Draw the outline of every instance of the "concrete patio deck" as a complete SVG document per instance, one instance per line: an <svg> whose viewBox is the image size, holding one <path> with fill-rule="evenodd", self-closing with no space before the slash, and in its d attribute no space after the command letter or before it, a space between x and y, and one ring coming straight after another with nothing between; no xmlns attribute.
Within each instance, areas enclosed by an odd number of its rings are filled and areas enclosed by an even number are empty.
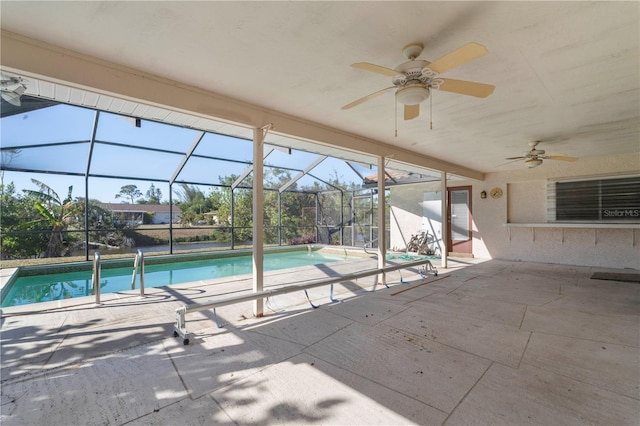
<svg viewBox="0 0 640 426"><path fill-rule="evenodd" d="M35 305L2 310L1 424L6 425L119 425L407 424L558 425L565 424L640 425L640 284L590 279L596 268L492 260L450 259L450 268L423 279L414 270L400 272L406 283L400 283L398 273L388 275L389 289L365 279L335 287L339 302L330 303L328 287L308 291L318 309L311 309L302 292L275 297L265 303L265 318L252 318L251 302L217 309L225 328L216 328L210 310L187 315L187 325L194 334L188 347L172 335L176 308L185 303L209 301L215 294L237 292L251 287L251 279L220 280L148 290L148 297L139 300L134 293L103 297L103 307L93 307L90 299L43 306L50 310L33 312ZM362 259L326 268L309 267L265 274L265 285L282 284L375 267L375 260Z"/></svg>

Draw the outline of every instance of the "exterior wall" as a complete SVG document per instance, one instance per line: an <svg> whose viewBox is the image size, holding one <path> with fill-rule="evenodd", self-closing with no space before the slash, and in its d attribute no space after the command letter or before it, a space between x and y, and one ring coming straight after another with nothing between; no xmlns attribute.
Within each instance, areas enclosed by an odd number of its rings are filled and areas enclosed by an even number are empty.
<svg viewBox="0 0 640 426"><path fill-rule="evenodd" d="M585 177L640 172L640 155L612 157L601 159L582 159L574 163L546 161L542 166L531 169L525 168L512 171L487 174L484 181L451 181L448 186L472 185L473 227L473 253L475 257L612 268L631 268L640 270L640 224L624 225L613 228L602 228L586 225L579 227L546 224L546 179L574 177ZM391 219L390 248L405 248L402 237L408 238L419 229L422 223L422 203L424 191L440 191L440 183L392 187L390 200L392 212L398 220ZM495 187L503 189L504 195L498 199L480 197L481 190L489 193Z"/></svg>
<svg viewBox="0 0 640 426"><path fill-rule="evenodd" d="M413 235L417 234L423 231L428 231L430 235L435 235L436 239L435 244L439 246L442 239L440 229L436 226L435 233L431 226L425 226L423 215L424 192L433 192L435 196L440 197L441 192L440 183L435 184L427 184L405 185L392 188L390 192L390 243L389 247L393 250L401 251L405 250L407 244Z"/></svg>
<svg viewBox="0 0 640 426"><path fill-rule="evenodd" d="M143 224L143 218L145 213L149 212L153 213L150 220L152 224L170 224L170 214L168 205L151 204L101 203L100 207L110 210L123 221L130 225L138 225ZM173 214L173 223L178 223L181 214L181 211L178 206L174 206L172 210Z"/></svg>
<svg viewBox="0 0 640 426"><path fill-rule="evenodd" d="M155 224L169 224L170 219L170 215L169 212L155 212L153 216L152 223ZM174 223L179 219L179 215L175 213L174 212L173 218L174 216Z"/></svg>

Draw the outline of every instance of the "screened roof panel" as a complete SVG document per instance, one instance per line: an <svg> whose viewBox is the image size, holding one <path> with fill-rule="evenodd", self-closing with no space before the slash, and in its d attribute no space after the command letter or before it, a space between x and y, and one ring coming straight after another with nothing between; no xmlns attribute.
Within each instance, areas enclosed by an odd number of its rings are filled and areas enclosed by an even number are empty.
<svg viewBox="0 0 640 426"><path fill-rule="evenodd" d="M98 121L90 175L129 180L168 182L180 170L175 182L210 185L230 185L242 176L241 186L250 187L252 182L251 164L253 159L253 142L244 138L252 136L253 130L230 125L217 125L216 131L227 128L232 136L212 132L204 133L192 155L188 159L185 155L202 134L203 130L169 124L163 121L189 123L188 116L112 98L108 104L110 112L63 104L53 105L43 102L28 104L29 97L25 97L21 110L3 110L1 131L2 141L2 169L30 171L35 170L52 173L85 175L89 153L89 145L96 116ZM272 189L318 191L334 191L339 181L342 191L374 186L377 182L376 157L353 153L269 133L263 150L265 170L265 188ZM430 180L428 173L423 175L414 167L400 167L392 183L412 182ZM374 166L345 161L345 157L365 162L373 161ZM106 106L106 100L98 97L92 104ZM386 170L391 173L390 167L403 165L390 160ZM296 181L301 171L307 169L309 173ZM148 119L135 119L136 112ZM196 124L205 121L194 118ZM338 156L325 158L329 154Z"/></svg>
<svg viewBox="0 0 640 426"><path fill-rule="evenodd" d="M358 175L363 177L368 175L377 174L378 169L377 165L366 165L361 163L349 162L349 167Z"/></svg>
<svg viewBox="0 0 640 426"><path fill-rule="evenodd" d="M16 169L48 172L71 173L85 173L89 149L89 142L82 143L52 146L43 146L2 151L2 169Z"/></svg>
<svg viewBox="0 0 640 426"><path fill-rule="evenodd" d="M295 150L291 150L289 154L280 149L273 147L274 149L264 160L264 164L277 167L290 168L294 168L300 170L304 169L315 161L320 156L316 154ZM271 148L267 146L267 150Z"/></svg>
<svg viewBox="0 0 640 426"><path fill-rule="evenodd" d="M252 188L253 186L253 170L252 166L249 166L249 168L245 169L242 175L238 177L239 178L235 180L231 183L236 183L235 187L237 188L241 187L242 188Z"/></svg>
<svg viewBox="0 0 640 426"><path fill-rule="evenodd" d="M278 189L288 182L293 178L299 174L300 172L296 170L286 170L278 167L264 166L264 188L273 189Z"/></svg>
<svg viewBox="0 0 640 426"><path fill-rule="evenodd" d="M346 187L360 186L362 184L362 180L358 174L351 169L343 160L332 157L329 157L312 169L309 173L314 176L326 182L335 182L336 177L342 182L346 184Z"/></svg>
<svg viewBox="0 0 640 426"><path fill-rule="evenodd" d="M93 152L90 174L97 175L120 177L131 177L162 180L167 181L177 168L184 157L183 155L160 152L136 148L116 146L100 143L96 143Z"/></svg>
<svg viewBox="0 0 640 426"><path fill-rule="evenodd" d="M408 173L419 174L425 176L430 176L437 180L441 179L440 178L440 172L423 168L416 166L403 163L390 159L387 164L387 168L403 171Z"/></svg>
<svg viewBox="0 0 640 426"><path fill-rule="evenodd" d="M252 163L253 158L253 142L242 139L211 133L207 133L200 142L193 155L200 155L210 157L222 158Z"/></svg>
<svg viewBox="0 0 640 426"><path fill-rule="evenodd" d="M240 176L249 166L248 164L220 160L215 160L198 157L191 157L176 179L177 182L200 182L206 184L213 184L217 185L221 183L221 179L232 176ZM229 184L234 181L224 180Z"/></svg>
<svg viewBox="0 0 640 426"><path fill-rule="evenodd" d="M92 134L94 111L68 105L61 104L3 118L0 128L0 135L3 148L26 146L68 141L89 141Z"/></svg>
<svg viewBox="0 0 640 426"><path fill-rule="evenodd" d="M287 188L288 191L299 191L308 190L312 191L321 190L335 190L335 188L330 187L313 177L309 175L305 175L297 180L294 184Z"/></svg>
<svg viewBox="0 0 640 426"><path fill-rule="evenodd" d="M136 127L136 119L109 113L101 112L99 118L98 127L96 135L96 140L110 142L167 150L186 153L199 132L192 129L183 128L171 125L144 120L140 120L140 127Z"/></svg>

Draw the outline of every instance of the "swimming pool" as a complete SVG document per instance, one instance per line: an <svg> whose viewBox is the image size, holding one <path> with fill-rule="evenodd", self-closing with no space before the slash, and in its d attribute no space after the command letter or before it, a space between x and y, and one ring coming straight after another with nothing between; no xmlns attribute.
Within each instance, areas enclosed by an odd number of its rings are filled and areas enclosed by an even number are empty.
<svg viewBox="0 0 640 426"><path fill-rule="evenodd" d="M7 307L88 296L91 296L91 270L69 272L49 273L39 268L43 272L32 276L19 276L9 283L7 288L3 289L0 307ZM145 288L163 286L252 273L252 256L248 255L223 257L194 260L179 260L174 262L154 263L148 259L145 265ZM345 255L322 253L316 251L299 250L264 254L264 271L268 271L333 262L346 259ZM109 268L107 262L103 262L101 273L101 294L131 290L131 283L133 260L129 266ZM136 280L136 288L139 288L139 276Z"/></svg>

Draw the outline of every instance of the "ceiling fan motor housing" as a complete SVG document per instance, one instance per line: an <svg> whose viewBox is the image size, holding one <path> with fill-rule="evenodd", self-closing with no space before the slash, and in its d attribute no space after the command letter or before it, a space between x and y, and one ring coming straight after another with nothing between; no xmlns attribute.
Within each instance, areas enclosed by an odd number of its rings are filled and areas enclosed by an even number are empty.
<svg viewBox="0 0 640 426"><path fill-rule="evenodd" d="M404 75L408 81L413 80L417 80L425 83L428 81L429 77L423 74L422 70L431 63L429 61L421 60L412 60L403 63L396 67L395 70Z"/></svg>
<svg viewBox="0 0 640 426"><path fill-rule="evenodd" d="M396 93L396 97L399 102L405 105L415 105L419 104L428 98L430 94L429 85L429 77L422 74L422 69L431 63L424 60L410 60L399 65L395 70L403 74L392 79L393 84L399 87Z"/></svg>

